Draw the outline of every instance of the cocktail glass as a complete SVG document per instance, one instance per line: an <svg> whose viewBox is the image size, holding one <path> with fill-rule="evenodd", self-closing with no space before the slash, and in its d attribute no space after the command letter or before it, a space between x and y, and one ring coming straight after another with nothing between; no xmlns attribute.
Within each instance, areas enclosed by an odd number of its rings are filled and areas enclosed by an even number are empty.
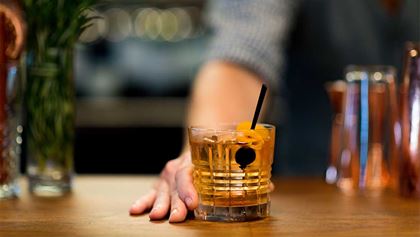
<svg viewBox="0 0 420 237"><path fill-rule="evenodd" d="M268 124L258 124L254 131L247 126L221 126L217 128L195 127L189 127L189 137L192 155L194 184L199 196L199 205L195 212L195 218L212 221L245 221L263 218L268 216L270 212L270 182L275 140L275 127Z"/></svg>

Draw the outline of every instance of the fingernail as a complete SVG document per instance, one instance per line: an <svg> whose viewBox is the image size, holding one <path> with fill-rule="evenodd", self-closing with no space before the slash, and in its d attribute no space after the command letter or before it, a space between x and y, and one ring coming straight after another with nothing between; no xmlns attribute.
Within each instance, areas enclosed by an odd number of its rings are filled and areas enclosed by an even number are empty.
<svg viewBox="0 0 420 237"><path fill-rule="evenodd" d="M161 207L161 205L156 205L156 207L155 205L151 211L152 212L158 211Z"/></svg>
<svg viewBox="0 0 420 237"><path fill-rule="evenodd" d="M174 208L171 212L171 216L176 215L174 214L178 213L178 209L176 208Z"/></svg>
<svg viewBox="0 0 420 237"><path fill-rule="evenodd" d="M189 208L190 205L191 206L193 201L192 200L190 197L186 197L188 198L185 198L185 202Z"/></svg>
<svg viewBox="0 0 420 237"><path fill-rule="evenodd" d="M135 201L132 205L132 206L130 207L135 208L137 205L138 207L139 201Z"/></svg>
<svg viewBox="0 0 420 237"><path fill-rule="evenodd" d="M179 216L178 218L174 216L178 213L178 209L176 208L174 208L171 212L169 219L169 222L174 223L174 222L178 222L178 220Z"/></svg>

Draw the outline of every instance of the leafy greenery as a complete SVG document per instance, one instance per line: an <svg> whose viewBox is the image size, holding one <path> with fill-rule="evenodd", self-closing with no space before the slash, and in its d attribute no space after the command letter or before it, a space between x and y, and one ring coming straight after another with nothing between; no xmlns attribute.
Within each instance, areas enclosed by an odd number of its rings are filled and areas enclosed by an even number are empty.
<svg viewBox="0 0 420 237"><path fill-rule="evenodd" d="M93 17L89 17L85 14L82 14L93 4L94 0L23 0L24 9L28 26L27 48L34 51L36 57L40 57L35 59L37 62L44 60L46 49L51 47L62 48L72 48L79 36L90 24Z"/></svg>
<svg viewBox="0 0 420 237"><path fill-rule="evenodd" d="M46 167L53 167L67 173L72 170L75 112L74 103L73 62L73 47L81 33L89 26L92 19L83 14L93 4L93 0L22 0L26 15L28 32L27 37L27 79L25 101L27 120L27 130L28 154L32 163L36 162L38 172L42 174Z"/></svg>

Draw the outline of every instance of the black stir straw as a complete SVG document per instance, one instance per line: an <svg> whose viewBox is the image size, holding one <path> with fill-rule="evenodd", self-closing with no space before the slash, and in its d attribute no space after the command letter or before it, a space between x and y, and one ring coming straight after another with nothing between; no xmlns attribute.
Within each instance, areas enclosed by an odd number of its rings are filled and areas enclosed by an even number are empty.
<svg viewBox="0 0 420 237"><path fill-rule="evenodd" d="M262 106L265 96L267 89L266 85L264 84L262 84L261 90L259 96L256 108L253 118L252 124L251 127L252 130L255 129L259 116Z"/></svg>
<svg viewBox="0 0 420 237"><path fill-rule="evenodd" d="M235 157L235 161L239 164L241 169L245 169L248 165L255 161L256 156L256 152L253 148L246 146L242 147L236 151ZM263 83L262 85L259 97L254 115L252 123L251 128L253 131L255 129L265 96L267 88Z"/></svg>

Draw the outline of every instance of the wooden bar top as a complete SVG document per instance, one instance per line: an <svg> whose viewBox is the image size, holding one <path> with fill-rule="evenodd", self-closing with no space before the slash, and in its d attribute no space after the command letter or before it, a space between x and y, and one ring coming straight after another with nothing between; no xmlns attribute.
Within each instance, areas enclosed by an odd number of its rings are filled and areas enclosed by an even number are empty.
<svg viewBox="0 0 420 237"><path fill-rule="evenodd" d="M238 223L222 223L198 221L191 218L183 223L175 224L169 224L167 220L151 222L147 215L135 217L129 216L128 210L132 202L139 196L145 193L156 179L156 176L76 176L72 194L58 198L45 198L35 197L28 194L26 182L22 181L22 193L18 199L0 201L0 237L27 236L56 236L60 237L69 236L169 236L173 237L204 236L220 237L225 236L336 236L361 236L365 237L376 236L380 237L389 236L420 236L420 200L403 199L393 192L386 192L378 196L355 195L351 196L342 194L335 186L326 184L319 178L275 179L276 190L272 194L271 217L258 221Z"/></svg>

